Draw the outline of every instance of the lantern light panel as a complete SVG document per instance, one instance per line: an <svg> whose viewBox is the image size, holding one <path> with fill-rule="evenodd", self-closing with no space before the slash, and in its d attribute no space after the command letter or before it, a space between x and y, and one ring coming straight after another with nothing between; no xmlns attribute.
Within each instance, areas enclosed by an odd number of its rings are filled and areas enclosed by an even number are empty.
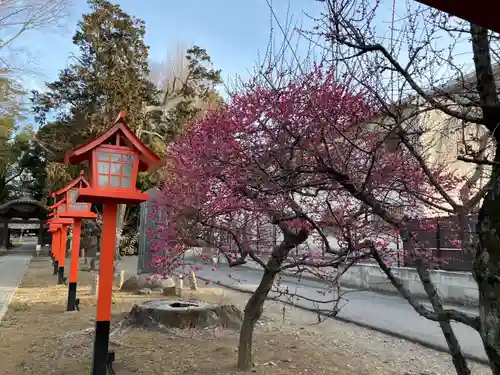
<svg viewBox="0 0 500 375"><path fill-rule="evenodd" d="M138 158L136 152L132 149L117 146L113 147L101 146L94 151L97 176L97 187L102 188L129 189L135 186L135 177L138 166Z"/></svg>

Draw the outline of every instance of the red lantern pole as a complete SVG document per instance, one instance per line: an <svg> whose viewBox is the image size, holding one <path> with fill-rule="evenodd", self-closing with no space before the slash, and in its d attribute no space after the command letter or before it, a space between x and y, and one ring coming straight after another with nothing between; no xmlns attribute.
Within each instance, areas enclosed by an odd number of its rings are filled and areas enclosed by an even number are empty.
<svg viewBox="0 0 500 375"><path fill-rule="evenodd" d="M81 228L81 219L76 219L75 217L73 227L72 247L71 252L70 273L68 289L67 311L74 311L76 308L76 302L79 260Z"/></svg>
<svg viewBox="0 0 500 375"><path fill-rule="evenodd" d="M55 260L54 258L54 254L53 250L52 245L54 242L54 232L51 232L51 243L50 256L52 260L53 264Z"/></svg>
<svg viewBox="0 0 500 375"><path fill-rule="evenodd" d="M53 264L54 261L54 255L53 251L52 246L54 239L54 231L52 230L52 226L49 225L48 232L52 233L51 234L51 247L49 251L49 255L51 258Z"/></svg>
<svg viewBox="0 0 500 375"><path fill-rule="evenodd" d="M59 229L54 232L54 236L52 246L53 251L54 255L54 267L53 274L56 275L58 274L59 263L60 241L61 232Z"/></svg>
<svg viewBox="0 0 500 375"><path fill-rule="evenodd" d="M73 225L73 233L70 270L68 288L67 311L73 311L78 308L77 289L78 273L80 249L80 243L82 219L94 219L98 216L91 211L91 204L87 203L80 203L75 201L78 194L78 188L87 187L90 185L84 177L84 171L81 171L79 177L74 180L64 188L57 191L53 194L54 198L60 196L64 198L56 203L57 207L58 222Z"/></svg>
<svg viewBox="0 0 500 375"><path fill-rule="evenodd" d="M67 232L68 226L63 224L61 229L60 242L60 250L58 274L58 284L64 284L64 271L66 255Z"/></svg>
<svg viewBox="0 0 500 375"><path fill-rule="evenodd" d="M94 346L94 355L93 360L94 366L93 375L105 374L101 370L107 362L111 313L112 292L114 272L114 261L116 237L117 208L117 204L104 204L103 211L101 252L99 270L99 286L96 317L96 326Z"/></svg>
<svg viewBox="0 0 500 375"><path fill-rule="evenodd" d="M114 354L108 352L114 267L114 261L118 204L138 204L149 199L149 195L141 192L136 189L137 172L148 170L152 165L156 165L160 160L130 129L124 119L124 113L121 112L114 124L100 136L84 145L78 147L65 155L65 163L70 164L77 164L87 161L91 167L90 186L79 188L76 202L103 203L103 220L99 278L99 286L97 304L95 338L92 371L92 375L106 375L109 360Z"/></svg>

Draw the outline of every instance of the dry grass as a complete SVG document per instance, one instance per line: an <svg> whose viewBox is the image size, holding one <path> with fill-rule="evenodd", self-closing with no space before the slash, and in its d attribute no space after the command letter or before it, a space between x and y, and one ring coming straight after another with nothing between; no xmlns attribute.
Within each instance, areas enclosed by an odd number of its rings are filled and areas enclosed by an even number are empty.
<svg viewBox="0 0 500 375"><path fill-rule="evenodd" d="M90 272L80 272L78 296L81 301L81 311L73 313L64 312L66 303L66 286L55 286L49 259L34 258L20 288L15 295L8 312L0 326L0 357L2 361L0 374L43 374L72 375L89 373L93 340L93 325L95 310L95 297L89 294ZM149 296L137 296L115 291L113 305L112 346L116 352L115 372L120 375L145 374L183 375L198 374L217 375L243 374L235 370L237 339L237 332L222 329L196 330L173 330L168 334L136 329L116 330L117 325L135 302L161 297ZM268 319L256 332L254 341L255 359L258 364L251 373L282 375L287 374L388 375L388 372L371 367L360 358L354 358L341 350L318 345L315 336L304 330L284 330ZM202 288L198 293L188 292L182 297L202 299L216 302L230 298L228 294L220 289Z"/></svg>

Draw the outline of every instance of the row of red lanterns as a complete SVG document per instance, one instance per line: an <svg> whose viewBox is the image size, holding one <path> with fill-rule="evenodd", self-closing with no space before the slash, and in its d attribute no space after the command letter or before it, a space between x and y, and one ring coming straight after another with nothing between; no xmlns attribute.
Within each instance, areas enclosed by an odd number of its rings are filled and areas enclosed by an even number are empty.
<svg viewBox="0 0 500 375"><path fill-rule="evenodd" d="M106 368L109 357L109 337L113 281L114 277L114 261L118 204L134 205L147 200L149 195L136 189L137 174L158 167L160 160L130 129L124 119L125 114L121 111L119 116L108 130L95 139L65 154L65 163L74 165L89 162L89 179L85 178L83 173L66 187L52 194L55 202L50 208L49 230L52 234L52 247L51 254L54 264L54 274L58 274L58 284L65 283L64 272L66 253L67 231L72 226L73 231L68 290L67 311L73 311L78 308L77 290L81 227L82 220L95 219L97 215L90 210L93 203L103 205L103 215L99 273L99 283L97 300L96 323L92 375L106 375Z"/></svg>

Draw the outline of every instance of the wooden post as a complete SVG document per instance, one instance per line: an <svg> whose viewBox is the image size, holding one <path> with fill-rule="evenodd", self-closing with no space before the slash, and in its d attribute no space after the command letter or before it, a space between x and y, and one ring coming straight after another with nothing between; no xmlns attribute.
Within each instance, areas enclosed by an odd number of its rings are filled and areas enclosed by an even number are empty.
<svg viewBox="0 0 500 375"><path fill-rule="evenodd" d="M109 345L109 337L111 313L112 294L114 274L114 266L116 235L117 211L117 204L111 203L105 203L103 209L102 237L99 272L99 280L97 304L96 323L92 375L106 375L106 368Z"/></svg>
<svg viewBox="0 0 500 375"><path fill-rule="evenodd" d="M125 280L125 271L123 270L118 271L120 272L115 273L116 281L116 286L119 290L122 287Z"/></svg>
<svg viewBox="0 0 500 375"><path fill-rule="evenodd" d="M178 283L177 283L179 291L178 293L179 297L182 297L184 285L183 282L183 275L180 275L178 279Z"/></svg>
<svg viewBox="0 0 500 375"><path fill-rule="evenodd" d="M92 282L91 287L91 292L90 290L91 295L97 295L98 288L99 282L99 277L98 273L93 272Z"/></svg>
<svg viewBox="0 0 500 375"><path fill-rule="evenodd" d="M44 224L42 220L40 220L40 223L38 235L38 245L40 245L40 248L43 248L44 242Z"/></svg>
<svg viewBox="0 0 500 375"><path fill-rule="evenodd" d="M58 284L63 284L64 282L64 271L66 255L67 230L67 225L62 225L60 239L59 259L58 280Z"/></svg>
<svg viewBox="0 0 500 375"><path fill-rule="evenodd" d="M6 218L4 221L4 245L6 250L8 249L9 245L9 234L8 221L10 221Z"/></svg>
<svg viewBox="0 0 500 375"><path fill-rule="evenodd" d="M81 229L81 219L76 219L75 217L73 227L72 248L71 253L70 274L69 279L68 290L67 311L74 311L76 307L77 283L78 279L79 260Z"/></svg>
<svg viewBox="0 0 500 375"><path fill-rule="evenodd" d="M190 275L190 289L194 291L196 291L198 290L197 285L197 281L196 276L194 271L191 271L189 275Z"/></svg>

